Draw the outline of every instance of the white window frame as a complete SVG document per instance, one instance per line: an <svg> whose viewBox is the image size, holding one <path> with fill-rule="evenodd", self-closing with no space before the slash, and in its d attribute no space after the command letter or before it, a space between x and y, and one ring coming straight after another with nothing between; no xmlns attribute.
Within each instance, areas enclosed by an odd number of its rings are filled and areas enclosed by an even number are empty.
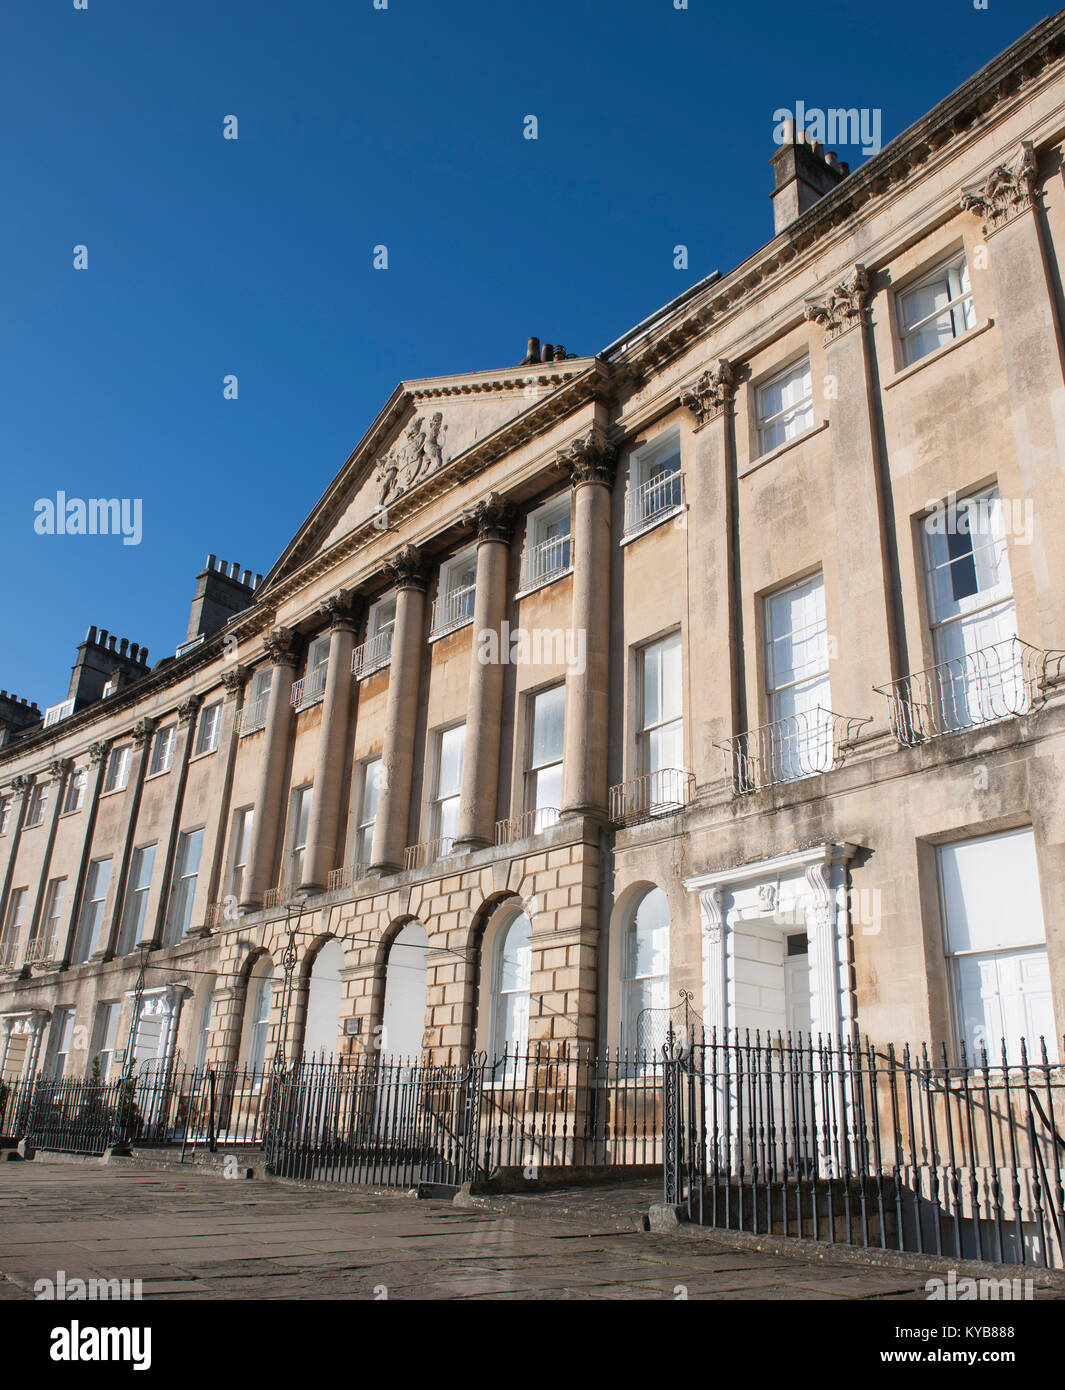
<svg viewBox="0 0 1065 1390"><path fill-rule="evenodd" d="M684 684L683 641L681 632L677 630L636 648L636 715L637 775L641 777L668 770L664 767L652 767L650 763L651 735L660 730L678 726L680 731L679 740L683 755L684 743ZM647 657L650 653L673 643L678 646L681 652L679 701L681 714L651 724L646 722L646 701L645 690ZM679 761L678 770L684 771L683 756Z"/></svg>
<svg viewBox="0 0 1065 1390"><path fill-rule="evenodd" d="M146 919L147 905L153 876L157 845L153 843L135 847L132 853L127 878L126 892L120 931L118 955L130 954L144 938L143 932ZM144 882L144 865L148 862L147 881Z"/></svg>
<svg viewBox="0 0 1065 1390"><path fill-rule="evenodd" d="M95 1059L102 1059L99 1070L100 1080L106 1082L109 1078L117 1042L121 1008L119 1001L104 1001L98 1003L93 1025L92 1040L89 1055L89 1068Z"/></svg>
<svg viewBox="0 0 1065 1390"><path fill-rule="evenodd" d="M270 692L272 687L274 673L272 665L267 664L258 668L253 675L246 700L241 715L241 737L260 731L265 727L268 713Z"/></svg>
<svg viewBox="0 0 1065 1390"><path fill-rule="evenodd" d="M355 843L355 863L367 868L372 858L373 838L379 801L380 785L381 780L380 771L383 767L382 756L379 754L360 763L360 774ZM372 777L375 782L373 809L373 814L368 817L367 810L368 803L367 792Z"/></svg>
<svg viewBox="0 0 1065 1390"><path fill-rule="evenodd" d="M537 834L558 821L562 798L561 781L564 763L565 739L565 682L559 682L528 693L526 699L524 788L523 797L525 814L533 818L533 833ZM556 694L562 691L563 705L562 737L558 757L542 763L534 763L536 706L538 700L549 694ZM559 807L554 807L540 804L539 782L541 774L557 767L560 775Z"/></svg>
<svg viewBox="0 0 1065 1390"><path fill-rule="evenodd" d="M393 590L382 596L371 605L367 615L366 640L353 654L352 668L357 678L361 679L389 665L391 660L392 645L399 593ZM392 617L386 621L381 620L390 608Z"/></svg>
<svg viewBox="0 0 1065 1390"><path fill-rule="evenodd" d="M62 814L71 814L80 810L83 806L88 774L85 767L75 769L70 775L64 799Z"/></svg>
<svg viewBox="0 0 1065 1390"><path fill-rule="evenodd" d="M56 1010L53 1016L49 1050L48 1073L53 1079L60 1080L65 1075L67 1063L71 1054L76 1014L76 1006L66 1006Z"/></svg>
<svg viewBox="0 0 1065 1390"><path fill-rule="evenodd" d="M330 636L326 633L316 638L309 644L304 675L293 687L291 701L296 710L303 710L321 702L324 698L328 674L330 643Z"/></svg>
<svg viewBox="0 0 1065 1390"><path fill-rule="evenodd" d="M170 724L157 729L153 737L148 773L149 777L165 774L171 769L175 744L177 728L176 724Z"/></svg>
<svg viewBox="0 0 1065 1390"><path fill-rule="evenodd" d="M630 904L625 918L621 941L620 1018L620 1040L622 1049L629 1053L630 1063L641 1048L638 1027L639 1016L644 1010L637 1010L633 1018L635 986L643 987L645 982L651 982L653 999L655 982L660 982L662 1003L644 1006L652 1009L665 1011L669 1008L670 956L672 922L668 910L668 903L663 892L667 913L665 932L665 969L652 973L638 974L632 967L632 950L630 944L637 931L640 907L655 893L663 891L656 886L642 893ZM646 1056L638 1059L652 1065L657 1049L653 1046L644 1049Z"/></svg>
<svg viewBox="0 0 1065 1390"><path fill-rule="evenodd" d="M252 1009L249 1025L246 1066L249 1071L263 1070L265 1066L275 985L274 971L271 965L268 971L258 974L253 973L248 980L249 990L254 990L249 1001Z"/></svg>
<svg viewBox="0 0 1065 1390"><path fill-rule="evenodd" d="M166 945L174 945L183 940L194 921L193 915L204 836L204 827L194 827L180 832L175 852L174 867L166 918ZM188 847L196 835L200 836L194 871L189 872ZM177 912L180 904L185 906L182 915L185 920L179 933Z"/></svg>
<svg viewBox="0 0 1065 1390"><path fill-rule="evenodd" d="M128 784L131 757L132 745L127 743L116 746L109 753L103 793L119 792L124 790Z"/></svg>
<svg viewBox="0 0 1065 1390"><path fill-rule="evenodd" d="M24 828L33 828L43 823L45 817L49 795L50 783L46 782L36 782L30 790Z"/></svg>
<svg viewBox="0 0 1065 1390"><path fill-rule="evenodd" d="M629 484L625 504L625 531L627 535L652 527L682 511L684 507L683 459L680 429L671 428L635 450L631 456L629 470ZM654 471L659 463L676 455L676 467Z"/></svg>
<svg viewBox="0 0 1065 1390"><path fill-rule="evenodd" d="M521 1069L528 1049L532 962L531 938L532 924L527 912L521 909L509 913L496 934L493 949L491 1008L492 1013L491 1038L494 1058L501 1058L505 1048L508 1054L508 1074ZM519 964L520 973L516 987L508 989L503 988L503 971L507 938L523 917L528 925L527 938L528 961ZM524 1012L519 1005L516 1016L519 1023L519 1036L515 1038L507 1037L505 1002L512 998L524 1002Z"/></svg>
<svg viewBox="0 0 1065 1390"><path fill-rule="evenodd" d="M113 864L112 856L105 856L90 861L87 873L78 929L78 964L89 960L101 944L97 940L105 921L105 910L110 887ZM100 890L100 880L102 873L104 878L102 894ZM90 917L93 921L89 930Z"/></svg>
<svg viewBox="0 0 1065 1390"><path fill-rule="evenodd" d="M11 803L11 796L6 796L0 799L0 836L7 833L10 825Z"/></svg>
<svg viewBox="0 0 1065 1390"><path fill-rule="evenodd" d="M430 841L440 841L440 856L449 853L455 836L444 836L442 832L447 807L454 803L456 807L456 823L458 805L461 795L461 787L465 756L466 725L464 720L456 723L436 729L433 736L434 757L433 764L433 791L430 803ZM443 742L446 735L462 729L462 748L458 768L458 787L453 791L448 791L446 795L441 795L440 780L443 762Z"/></svg>
<svg viewBox="0 0 1065 1390"><path fill-rule="evenodd" d="M200 714L195 752L197 756L204 755L216 751L220 732L222 705L222 701L214 701L204 707Z"/></svg>
<svg viewBox="0 0 1065 1390"><path fill-rule="evenodd" d="M6 912L0 937L0 966L12 966L16 964L17 947L21 933L25 908L28 897L28 887L18 887L10 891Z"/></svg>
<svg viewBox="0 0 1065 1390"><path fill-rule="evenodd" d="M527 593L553 582L572 572L572 493L568 490L564 494L558 495L534 510L527 516L522 567L521 592ZM566 533L552 538L545 537L543 531L564 518L566 522Z"/></svg>
<svg viewBox="0 0 1065 1390"><path fill-rule="evenodd" d="M458 630L474 621L476 593L477 545L465 549L442 564L440 570L438 586L438 595L433 604L432 636L437 637ZM456 577L460 572L471 568L471 561L474 572L473 584L459 585L455 583Z"/></svg>
<svg viewBox="0 0 1065 1390"><path fill-rule="evenodd" d="M58 944L67 882L67 876L60 876L49 880L46 886L44 903L36 940L42 940L47 948L42 954L44 959L51 958Z"/></svg>
<svg viewBox="0 0 1065 1390"><path fill-rule="evenodd" d="M813 409L814 405L810 354L804 353L757 385L755 392L758 457L797 439L814 427ZM765 411L765 399L769 392L804 370L807 380L807 391L799 402L767 415ZM788 429L801 414L807 418L800 428ZM783 432L783 438L774 438L779 427Z"/></svg>
<svg viewBox="0 0 1065 1390"><path fill-rule="evenodd" d="M313 784L308 783L292 790L290 801L289 844L286 860L289 870L287 882L294 888L299 888L302 881L305 864L305 856L309 836L310 820L313 809ZM306 822L301 826L301 820Z"/></svg>
<svg viewBox="0 0 1065 1390"><path fill-rule="evenodd" d="M243 884L251 843L251 838L254 827L254 806L246 806L237 809L234 813L232 827L231 858L229 874L230 894L240 900L243 890Z"/></svg>
<svg viewBox="0 0 1065 1390"><path fill-rule="evenodd" d="M896 324L903 367L911 366L974 330L977 326L966 253L963 249L943 260L914 280L898 288L894 294ZM907 326L905 314L905 303L912 294L940 281L946 281L949 299L945 305ZM920 352L914 350L922 330L948 317L950 321L950 339L935 344Z"/></svg>
<svg viewBox="0 0 1065 1390"><path fill-rule="evenodd" d="M942 937L942 947L947 964L955 1051L960 1062L962 1044L965 1039L965 1023L959 974L961 963L967 960L995 960L1039 953L1047 960L1047 941L1041 899L1039 903L1042 934L1037 937L1032 935L994 947L952 949L942 852L962 845L1002 839L1026 833L1032 848L1036 875L1036 896L1039 900L1038 860L1035 854L1034 833L1029 825L1014 830L949 841L936 847L936 870ZM1049 1062L1058 1063L1058 1031L1052 1027L1046 1036ZM1006 1037L1008 1061L1012 1066L1020 1063L1019 1037ZM1027 1037L1029 1059L1039 1060L1039 1041L1037 1037ZM991 1066L1000 1065L1001 1049L993 1045L988 1048L988 1061ZM981 1057L972 1055L972 1049L966 1047L969 1066L980 1065Z"/></svg>

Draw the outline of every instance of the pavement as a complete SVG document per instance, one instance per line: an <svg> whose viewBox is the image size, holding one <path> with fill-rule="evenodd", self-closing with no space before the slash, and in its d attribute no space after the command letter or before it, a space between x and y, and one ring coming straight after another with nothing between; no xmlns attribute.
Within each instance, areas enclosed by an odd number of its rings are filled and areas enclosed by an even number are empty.
<svg viewBox="0 0 1065 1390"><path fill-rule="evenodd" d="M856 1262L852 1251L840 1259L738 1246L706 1230L663 1233L638 1229L650 1203L658 1198L657 1184L631 1184L609 1189L573 1189L458 1206L449 1201L357 1189L226 1178L213 1171L163 1169L141 1162L77 1163L39 1157L31 1162L0 1162L0 1300L31 1300L40 1278L141 1280L145 1300L387 1299L392 1300L926 1300L929 1269L903 1266L881 1268ZM1034 1289L1035 1299L1065 1299L1062 1289Z"/></svg>

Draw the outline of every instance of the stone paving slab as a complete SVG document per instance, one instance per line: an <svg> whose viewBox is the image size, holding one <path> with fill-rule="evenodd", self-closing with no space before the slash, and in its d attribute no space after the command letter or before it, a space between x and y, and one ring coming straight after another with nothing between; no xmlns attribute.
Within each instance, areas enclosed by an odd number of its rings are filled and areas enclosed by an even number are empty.
<svg viewBox="0 0 1065 1390"><path fill-rule="evenodd" d="M833 1301L926 1299L927 1269L887 1268L784 1252L739 1249L702 1231L698 1240L640 1229L642 1214L656 1195L653 1185L634 1185L631 1189L540 1194L461 1208L442 1200L417 1201L403 1194L374 1195L341 1186L299 1186L255 1180L234 1183L209 1170L157 1170L144 1165L80 1165L39 1160L0 1168L0 1300L32 1298L33 1280L65 1270L68 1277L142 1279L144 1298L163 1301L328 1299L373 1300L383 1285L390 1300L670 1301L685 1293L688 1299ZM1062 1291L1036 1289L1035 1298L1064 1298Z"/></svg>

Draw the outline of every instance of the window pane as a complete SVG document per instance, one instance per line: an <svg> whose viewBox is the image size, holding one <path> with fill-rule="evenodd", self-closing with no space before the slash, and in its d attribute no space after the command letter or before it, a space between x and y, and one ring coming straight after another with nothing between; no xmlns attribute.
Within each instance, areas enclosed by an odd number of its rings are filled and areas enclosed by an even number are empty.
<svg viewBox="0 0 1065 1390"><path fill-rule="evenodd" d="M560 760L563 756L564 734L565 686L558 685L535 696L533 705L531 767L537 767Z"/></svg>
<svg viewBox="0 0 1065 1390"><path fill-rule="evenodd" d="M440 798L459 793L461 786L461 781L465 732L465 725L460 725L455 728L443 731L440 736L439 745L439 763L437 785L437 794Z"/></svg>

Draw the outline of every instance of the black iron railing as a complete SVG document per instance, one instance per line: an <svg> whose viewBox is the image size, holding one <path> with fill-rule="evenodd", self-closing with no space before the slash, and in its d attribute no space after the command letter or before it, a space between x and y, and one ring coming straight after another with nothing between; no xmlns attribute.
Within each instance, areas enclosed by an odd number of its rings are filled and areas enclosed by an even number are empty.
<svg viewBox="0 0 1065 1390"><path fill-rule="evenodd" d="M870 1043L732 1034L683 1046L667 1045L663 1090L664 1124L669 1139L663 1165L665 1202L685 1206L693 1220L729 1229L1055 1268L1065 1267L1065 1138L1065 1077L1041 1041L1034 1061L1022 1041L1018 1064L982 1055L977 1063L952 1066L943 1047L938 1061L926 1050L878 1048Z"/></svg>

